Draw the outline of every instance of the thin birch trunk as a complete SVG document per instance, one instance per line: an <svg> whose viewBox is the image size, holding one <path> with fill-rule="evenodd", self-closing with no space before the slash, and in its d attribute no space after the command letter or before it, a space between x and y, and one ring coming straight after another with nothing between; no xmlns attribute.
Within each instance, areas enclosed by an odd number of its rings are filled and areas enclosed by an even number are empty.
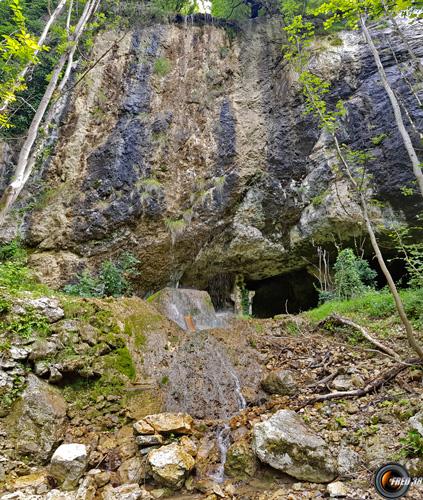
<svg viewBox="0 0 423 500"><path fill-rule="evenodd" d="M415 336L414 331L405 311L403 303L391 274L387 267L376 238L368 211L367 201L362 190L357 184L354 178L348 163L343 154L336 135L333 132L332 136L334 140L337 153L345 168L348 177L355 190L359 195L362 212L363 217L369 237L379 265L386 279L398 313L406 331L408 342L411 348L417 353L419 357L423 359L423 349L420 345Z"/></svg>
<svg viewBox="0 0 423 500"><path fill-rule="evenodd" d="M61 73L69 57L70 52L66 52L60 58L54 70L49 83L47 87L29 128L27 137L22 147L14 173L12 182L6 188L0 200L0 226L4 221L5 217L8 211L20 193L28 179L33 169L34 162L30 160L30 155L39 131L40 126L58 84ZM93 6L97 7L99 3L95 0L91 0L86 4L71 41L73 44L70 51L76 46L93 11Z"/></svg>
<svg viewBox="0 0 423 500"><path fill-rule="evenodd" d="M54 11L51 15L46 24L42 33L39 38L37 43L39 48L34 53L34 57L38 54L42 48L47 37L51 27L58 17L66 4L67 0L61 0ZM22 69L17 78L16 82L23 80L33 63L29 63ZM0 108L0 112L4 112L9 105L11 101L10 99L6 99L1 103Z"/></svg>
<svg viewBox="0 0 423 500"><path fill-rule="evenodd" d="M388 96L392 106L395 118L396 124L402 138L405 147L412 164L414 174L417 180L420 191L423 197L423 175L420 163L410 137L404 123L399 103L388 81L387 76L372 38L367 26L365 16L361 14L360 19L360 23L365 37L374 59L384 88Z"/></svg>
<svg viewBox="0 0 423 500"><path fill-rule="evenodd" d="M336 134L333 130L330 134L334 142L337 154L344 168L344 170L354 190L359 196L362 214L371 243L380 267L387 281L391 294L393 297L397 311L406 331L407 340L410 346L418 355L423 360L423 349L420 345L415 336L414 331L405 311L403 303L391 274L387 267L376 238L368 211L367 201L364 195L362 187L358 184L354 177L349 164L346 159L343 153ZM315 108L322 122L325 123L325 118L319 107L315 104ZM311 93L306 84L305 88L312 102L315 102L312 91Z"/></svg>
<svg viewBox="0 0 423 500"><path fill-rule="evenodd" d="M386 14L389 19L393 25L397 33L401 40L404 44L412 60L420 74L420 78L423 77L423 66L419 59L414 52L405 36L397 22L395 18L389 10L385 0L382 0L382 4Z"/></svg>

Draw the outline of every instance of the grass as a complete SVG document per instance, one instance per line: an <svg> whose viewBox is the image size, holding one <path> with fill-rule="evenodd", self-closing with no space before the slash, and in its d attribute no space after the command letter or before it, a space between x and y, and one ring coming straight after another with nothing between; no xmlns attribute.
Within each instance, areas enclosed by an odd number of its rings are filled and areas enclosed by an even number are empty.
<svg viewBox="0 0 423 500"><path fill-rule="evenodd" d="M393 325L401 323L397 315L394 301L389 291L385 289L378 291L370 291L358 297L348 300L341 301L337 300L326 302L320 306L304 313L305 317L316 323L323 320L333 313L344 315L356 320L364 326L370 326L377 327L379 332L382 336L390 334ZM423 288L411 289L401 290L400 294L403 301L406 312L414 327L418 330L423 329Z"/></svg>

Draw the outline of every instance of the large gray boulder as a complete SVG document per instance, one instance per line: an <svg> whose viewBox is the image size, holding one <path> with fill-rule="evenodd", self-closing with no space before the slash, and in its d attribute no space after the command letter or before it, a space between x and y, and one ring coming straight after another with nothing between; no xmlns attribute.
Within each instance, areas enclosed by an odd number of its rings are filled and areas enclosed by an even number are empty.
<svg viewBox="0 0 423 500"><path fill-rule="evenodd" d="M16 449L18 453L31 456L35 462L46 463L50 457L55 447L59 444L63 437L66 414L66 403L59 391L34 375L29 373L27 380L27 386L22 395L20 400L16 402L7 418L7 427L10 439L14 440Z"/></svg>
<svg viewBox="0 0 423 500"><path fill-rule="evenodd" d="M290 475L299 480L320 483L331 482L337 475L336 463L323 440L306 426L303 421L295 412L287 410L280 410L266 421L256 424L253 429L253 444L255 452L260 460L274 468Z"/></svg>
<svg viewBox="0 0 423 500"><path fill-rule="evenodd" d="M164 288L164 289L152 296L150 300L161 313L179 325L182 329L187 330L195 329L200 330L222 327L224 326L224 322L222 318L217 316L209 294L204 291L189 289ZM192 318L192 325L189 324L187 318Z"/></svg>
<svg viewBox="0 0 423 500"><path fill-rule="evenodd" d="M50 473L61 485L62 489L67 490L73 490L77 485L79 480L85 471L88 463L88 455L86 446L82 444L71 443L69 444L62 444L54 453L51 460Z"/></svg>

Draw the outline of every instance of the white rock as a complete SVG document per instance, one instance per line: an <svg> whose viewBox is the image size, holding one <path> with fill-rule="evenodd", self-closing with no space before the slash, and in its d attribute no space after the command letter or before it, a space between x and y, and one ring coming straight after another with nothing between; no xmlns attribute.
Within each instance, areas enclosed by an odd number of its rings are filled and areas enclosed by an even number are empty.
<svg viewBox="0 0 423 500"><path fill-rule="evenodd" d="M27 349L14 346L13 345L10 349L10 355L12 359L17 361L24 360L29 356L29 352Z"/></svg>
<svg viewBox="0 0 423 500"><path fill-rule="evenodd" d="M421 411L409 419L409 423L412 428L416 430L423 436L423 411Z"/></svg>
<svg viewBox="0 0 423 500"><path fill-rule="evenodd" d="M154 478L160 484L174 488L181 488L188 474L193 468L195 464L195 461L192 456L185 451L184 448L176 443L171 444L152 451L148 455L148 461Z"/></svg>
<svg viewBox="0 0 423 500"><path fill-rule="evenodd" d="M344 483L340 482L341 481L337 481L331 483L327 485L327 489L328 493L331 498L337 498L346 497L348 493Z"/></svg>
<svg viewBox="0 0 423 500"><path fill-rule="evenodd" d="M88 461L88 455L86 446L82 444L70 443L72 444L62 444L55 452L51 460L50 471L51 475L57 479L61 483L61 487L65 490L73 490L77 485L86 468Z"/></svg>
<svg viewBox="0 0 423 500"><path fill-rule="evenodd" d="M45 316L50 323L53 323L58 321L64 317L64 310L60 307L60 303L58 299L50 297L42 297L35 299L18 299L12 309L12 311L18 314L22 314L28 307L34 309L42 315Z"/></svg>
<svg viewBox="0 0 423 500"><path fill-rule="evenodd" d="M255 453L261 461L300 480L319 483L333 481L337 475L336 463L331 454L324 440L307 427L302 418L292 411L286 410L280 410L266 421L253 425L253 442Z"/></svg>

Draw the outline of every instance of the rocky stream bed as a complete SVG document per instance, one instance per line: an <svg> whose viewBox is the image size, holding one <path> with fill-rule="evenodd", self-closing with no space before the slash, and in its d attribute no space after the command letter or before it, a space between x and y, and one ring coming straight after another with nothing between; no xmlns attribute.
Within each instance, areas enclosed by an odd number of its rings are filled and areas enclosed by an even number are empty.
<svg viewBox="0 0 423 500"><path fill-rule="evenodd" d="M381 389L360 398L306 403L313 397L335 390L361 388L396 362L363 343L347 343L344 330L312 326L304 317L287 315L267 320L242 319L234 317L217 318L205 292L174 290L146 302L138 298L116 299L77 299L61 296L35 297L28 293L10 302L5 299L2 314L8 335L1 333L0 380L1 401L0 432L0 483L2 499L93 500L127 500L166 498L216 500L220 498L268 500L325 498L378 498L371 483L374 470L381 464L394 459L406 464L411 474L423 475L423 459L402 459L400 439L412 428L422 431L422 370L418 367L405 371ZM185 330L161 313L177 295L181 315L189 311L194 325L197 317L203 322L204 330ZM405 346L402 330L396 329L392 342ZM207 329L207 320L225 322L219 328ZM197 309L191 308L194 296ZM29 322L32 330L23 330Z"/></svg>

